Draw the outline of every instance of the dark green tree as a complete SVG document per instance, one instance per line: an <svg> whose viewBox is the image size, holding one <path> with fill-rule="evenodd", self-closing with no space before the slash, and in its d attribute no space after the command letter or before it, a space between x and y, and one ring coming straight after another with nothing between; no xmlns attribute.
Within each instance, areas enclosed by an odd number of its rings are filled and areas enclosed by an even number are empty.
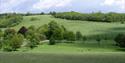
<svg viewBox="0 0 125 63"><path fill-rule="evenodd" d="M120 47L125 47L125 35L124 34L120 34L116 36L114 40L115 40L117 46L118 45Z"/></svg>
<svg viewBox="0 0 125 63"><path fill-rule="evenodd" d="M54 37L52 36L49 41L49 45L55 45L56 43Z"/></svg>
<svg viewBox="0 0 125 63"><path fill-rule="evenodd" d="M80 39L81 41L83 37L81 33L81 32L77 31L76 34L76 40L80 41Z"/></svg>

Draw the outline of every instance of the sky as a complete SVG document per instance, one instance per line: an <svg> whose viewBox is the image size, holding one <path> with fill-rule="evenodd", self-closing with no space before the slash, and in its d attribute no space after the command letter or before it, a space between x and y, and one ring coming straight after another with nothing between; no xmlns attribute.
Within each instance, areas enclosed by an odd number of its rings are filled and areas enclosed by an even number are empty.
<svg viewBox="0 0 125 63"><path fill-rule="evenodd" d="M125 13L125 0L0 0L0 13L7 13L11 12L24 13L30 12L34 13L47 12L53 11L60 12L64 12L73 11L85 13L96 12L112 12Z"/></svg>

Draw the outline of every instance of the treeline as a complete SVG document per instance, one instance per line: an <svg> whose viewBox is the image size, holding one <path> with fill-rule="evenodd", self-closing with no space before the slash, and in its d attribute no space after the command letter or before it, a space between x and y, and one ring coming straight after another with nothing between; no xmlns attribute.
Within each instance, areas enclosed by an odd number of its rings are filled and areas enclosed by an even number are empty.
<svg viewBox="0 0 125 63"><path fill-rule="evenodd" d="M37 13L29 13L31 12L23 13L4 13L0 14L0 18L2 16L5 16L9 14L17 14L22 16L26 16L39 15L55 15L57 13L55 11L51 11L48 13L43 12Z"/></svg>
<svg viewBox="0 0 125 63"><path fill-rule="evenodd" d="M103 13L99 12L95 13L80 13L72 11L73 12L69 12L57 13L53 15L54 17L59 18L71 20L76 20L89 21L103 22L119 22L124 23L125 19L125 13L116 13L112 12L108 13Z"/></svg>
<svg viewBox="0 0 125 63"><path fill-rule="evenodd" d="M13 26L17 25L23 20L23 16L19 14L13 13L9 14L0 14L0 28L12 27Z"/></svg>

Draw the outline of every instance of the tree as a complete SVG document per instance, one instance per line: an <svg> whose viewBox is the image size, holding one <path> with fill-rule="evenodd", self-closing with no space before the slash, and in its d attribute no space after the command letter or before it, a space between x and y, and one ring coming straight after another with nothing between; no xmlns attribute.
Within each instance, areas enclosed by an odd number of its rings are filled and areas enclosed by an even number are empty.
<svg viewBox="0 0 125 63"><path fill-rule="evenodd" d="M34 26L30 26L28 29L26 36L26 38L29 42L28 41L27 47L30 47L32 49L38 45L41 39L41 34L40 34L36 32L36 28Z"/></svg>
<svg viewBox="0 0 125 63"><path fill-rule="evenodd" d="M40 15L44 15L46 13L42 12L41 11Z"/></svg>
<svg viewBox="0 0 125 63"><path fill-rule="evenodd" d="M76 34L76 40L82 40L82 36L81 32L77 31Z"/></svg>
<svg viewBox="0 0 125 63"><path fill-rule="evenodd" d="M16 31L13 29L6 29L4 32L4 38L7 38L5 39L10 38L15 34L16 34Z"/></svg>
<svg viewBox="0 0 125 63"><path fill-rule="evenodd" d="M85 36L84 35L82 40L85 41L87 40L87 37Z"/></svg>
<svg viewBox="0 0 125 63"><path fill-rule="evenodd" d="M96 38L96 42L97 40L99 47L101 44L101 38L99 36Z"/></svg>
<svg viewBox="0 0 125 63"><path fill-rule="evenodd" d="M52 36L56 39L54 40L59 40L63 39L63 34L61 26L58 25L55 21L51 21L48 25L48 31L46 33L47 40L48 39L52 38L50 37Z"/></svg>
<svg viewBox="0 0 125 63"><path fill-rule="evenodd" d="M120 22L125 21L125 17L124 19L125 15L125 14L121 13L116 13L112 12L108 13L103 13L99 12L93 13L95 12L91 13L80 13L76 12L72 11L74 12L67 12L57 13L53 15L54 17L59 18L71 20L77 20L90 21L103 22Z"/></svg>
<svg viewBox="0 0 125 63"><path fill-rule="evenodd" d="M19 14L14 13L10 13L10 14L3 15L0 19L0 27L2 28L11 27L17 25L23 20L23 16Z"/></svg>
<svg viewBox="0 0 125 63"><path fill-rule="evenodd" d="M22 35L20 34L15 34L10 40L10 46L11 46L13 51L16 51L18 47L19 48L20 48L23 42L23 38L24 39Z"/></svg>
<svg viewBox="0 0 125 63"><path fill-rule="evenodd" d="M2 40L3 34L3 32L0 28L0 50L2 47L2 43L3 41L2 42L3 38Z"/></svg>
<svg viewBox="0 0 125 63"><path fill-rule="evenodd" d="M64 34L64 39L68 40L69 41L75 41L75 34L74 33L70 31L66 31Z"/></svg>
<svg viewBox="0 0 125 63"><path fill-rule="evenodd" d="M55 45L55 40L53 36L52 36L49 41L49 45Z"/></svg>
<svg viewBox="0 0 125 63"><path fill-rule="evenodd" d="M24 39L22 35L20 34L15 34L11 37L6 39L4 39L3 46L3 50L6 51L15 51L19 48L20 48L23 42L23 38Z"/></svg>
<svg viewBox="0 0 125 63"><path fill-rule="evenodd" d="M37 44L36 39L29 39L31 40L27 43L27 47L30 47L32 49L35 47L37 47Z"/></svg>
<svg viewBox="0 0 125 63"><path fill-rule="evenodd" d="M125 47L125 35L124 34L120 34L116 36L114 40L115 40L117 46L118 45L120 47Z"/></svg>

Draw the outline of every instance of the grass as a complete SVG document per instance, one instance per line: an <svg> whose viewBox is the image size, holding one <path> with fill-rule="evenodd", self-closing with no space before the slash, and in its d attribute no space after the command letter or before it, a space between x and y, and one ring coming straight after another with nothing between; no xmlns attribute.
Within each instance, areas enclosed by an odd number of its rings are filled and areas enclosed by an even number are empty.
<svg viewBox="0 0 125 63"><path fill-rule="evenodd" d="M60 25L64 25L68 30L75 31L81 31L83 35L94 35L99 34L110 33L108 34L118 32L124 32L125 31L125 27L124 29L125 25L124 24L116 23L111 23L97 22L82 21L79 21L75 20L77 21L72 20L58 19L53 17L49 15L37 15L33 16L24 16L24 19L21 24L18 25L12 28L18 29L17 30L23 26L29 27L29 26L33 25L37 27L41 26L42 25L47 24L51 21L53 20L60 24ZM35 18L35 16L37 20L31 21L32 18Z"/></svg>
<svg viewBox="0 0 125 63"><path fill-rule="evenodd" d="M40 45L36 48L25 52L37 53L35 52L40 53L57 53L58 55L58 53L73 54L81 54L85 52L123 52L118 50L119 49L121 49L115 46L108 45L104 45L104 44L99 46L98 44L94 43L88 44L87 42L86 44L76 43L75 44L73 43L74 44L68 43L70 44L64 43L59 43L55 45L50 45L46 44Z"/></svg>
<svg viewBox="0 0 125 63"><path fill-rule="evenodd" d="M97 44L94 45L94 43L89 44L87 43L82 44L82 45L78 43L68 43L70 44L64 43L58 43L55 45L51 45L51 46L46 43L41 45L40 45L37 47L31 50L27 49L24 53L24 49L20 49L20 51L7 53L8 52L1 52L0 55L0 63L123 63L125 62L124 58L125 60L125 53L121 51L117 51L118 48L114 46L112 47L104 47L103 48L104 44L101 46L97 46ZM107 44L107 46L109 45L111 44Z"/></svg>
<svg viewBox="0 0 125 63"><path fill-rule="evenodd" d="M41 53L43 54L39 53L1 53L0 56L0 63L123 63L125 62L124 58L125 60L125 53L91 53L75 54L53 54Z"/></svg>
<svg viewBox="0 0 125 63"><path fill-rule="evenodd" d="M114 47L115 42L112 40L101 40L101 45L98 45L97 41L93 40L87 40L86 42L78 43L58 43L55 45L51 46L47 44L46 43L35 48L31 50L27 48L24 47L24 48L19 49L19 51L15 52L8 53L4 52L0 52L0 63L125 63L125 54L123 50L122 49L115 46ZM105 35L105 34L109 36L112 35L118 34L119 33L123 33L125 30L125 24L115 23L94 22L82 21L77 21L61 19L53 18L52 16L48 15L35 15L33 16L24 16L24 20L18 25L14 27L13 28L17 30L23 26L29 27L29 26L33 25L37 27L41 26L42 25L46 24L53 20L60 24L60 25L64 25L67 29L75 32L77 31L81 31L82 34L86 36L97 35ZM38 18L35 20L31 21L31 18Z"/></svg>

